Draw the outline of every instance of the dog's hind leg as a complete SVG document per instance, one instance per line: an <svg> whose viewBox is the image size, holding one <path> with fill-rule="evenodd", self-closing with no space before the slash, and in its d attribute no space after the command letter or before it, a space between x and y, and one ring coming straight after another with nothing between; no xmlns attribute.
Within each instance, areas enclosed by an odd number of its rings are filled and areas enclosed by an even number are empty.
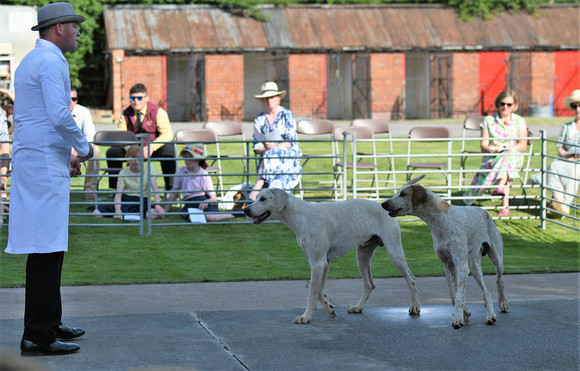
<svg viewBox="0 0 580 371"><path fill-rule="evenodd" d="M323 274L323 278L320 291L319 294L319 302L321 303L329 317L332 318L336 317L336 313L332 305L329 304L325 293L325 285L326 283L329 270L330 262L328 262L325 269Z"/></svg>
<svg viewBox="0 0 580 371"><path fill-rule="evenodd" d="M495 267L497 278L496 276L496 281L498 292L498 303L501 313L507 313L509 308L508 301L505 293L505 289L503 279L503 246L502 241L497 241L494 247L488 247L486 250L489 257Z"/></svg>
<svg viewBox="0 0 580 371"><path fill-rule="evenodd" d="M354 314L362 312L366 302L368 299L372 291L376 287L373 280L371 269L371 264L372 258L376 249L376 245L371 248L365 246L359 245L356 250L357 258L357 265L363 281L363 294L358 304L348 309L348 313Z"/></svg>
<svg viewBox="0 0 580 371"><path fill-rule="evenodd" d="M470 263L471 267L471 271L474 278L482 290L483 296L484 305L487 311L487 314L485 322L486 325L493 325L496 321L496 317L495 313L493 309L493 302L491 296L486 287L483 277L481 266L481 256L476 256L478 257L473 258Z"/></svg>
<svg viewBox="0 0 580 371"><path fill-rule="evenodd" d="M328 261L324 260L316 261L310 262L311 266L311 278L307 304L305 312L294 320L294 323L299 324L306 324L310 322L317 305L317 302L323 293L324 273L328 266Z"/></svg>

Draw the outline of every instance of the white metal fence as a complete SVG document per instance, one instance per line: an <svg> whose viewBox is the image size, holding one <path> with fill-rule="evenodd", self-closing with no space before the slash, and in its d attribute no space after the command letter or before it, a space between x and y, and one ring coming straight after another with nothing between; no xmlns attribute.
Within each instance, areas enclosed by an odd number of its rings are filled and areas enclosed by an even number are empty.
<svg viewBox="0 0 580 371"><path fill-rule="evenodd" d="M302 182L292 193L310 202L331 202L352 198L367 198L382 201L393 196L406 181L422 174L429 175L421 182L451 204L463 205L465 199L470 199L491 213L495 220L538 220L541 227L545 229L548 222L579 230L578 205L578 194L569 194L575 200L568 205L571 214L562 214L548 205L555 200L551 195L554 190L546 186L547 166L556 156L547 153L548 145L554 146L555 141L544 137L544 133L539 137L530 137L533 143L524 154L524 166L510 186L510 211L515 211L509 217L497 217L495 212L501 210L501 196L491 196L494 185L488 186L482 194L471 197L464 197L465 189L474 188L469 182L477 172L489 172L493 170L479 169L483 153L461 153L452 149L462 141L480 142L481 138L450 138L438 139L438 152L410 151L400 150L411 141L407 138L390 138L356 139L356 132L349 132L349 127L345 127L343 140L317 139L299 140L304 152L308 142L333 150L322 153L306 153L302 160ZM139 234L150 234L154 227L191 224L178 209L179 201L175 201L170 212L163 214L151 212L152 216L161 215L165 219L139 218L132 217L133 221L124 221L108 218L95 218L92 211L98 204L114 204L114 190L108 189L105 185L110 174L97 169L96 174L85 174L81 177L95 177L99 186L94 192L83 190L84 179L74 181L71 190L70 225L83 227L94 226L139 226ZM206 156L207 163L219 164L221 172L212 174L220 208L219 214L230 214L237 201L241 205L244 200L234 201L233 197L238 191L246 197L257 176L256 166L260 158L253 155L252 142L245 140L229 140L225 142L202 142L209 148L216 145L245 147L245 151L235 155ZM179 161L179 148L186 143L173 142L177 149L175 158L141 159L142 166L153 167L156 161ZM167 175L158 171L157 175L162 208L168 204L167 196L174 191L164 189L162 178ZM442 168L423 168L407 169L405 162L439 162L446 165ZM235 218L211 223L238 223L249 221L240 210L234 210ZM530 175L537 172L542 173L542 182L538 185L527 184ZM432 139L414 139L413 144L423 150ZM141 195L150 201L153 195L150 188L141 190ZM0 215L5 226L7 221L5 209L0 209ZM96 201L84 201L86 194L95 194ZM389 148L400 148L392 153L381 153L381 149ZM144 138L140 136L134 144L144 146ZM399 218L400 222L418 220L411 218ZM140 215L144 215L143 203L139 202L141 210ZM108 158L99 158L102 166ZM578 179L578 175L571 175L571 179ZM132 219L126 214L120 214L127 219ZM319 161L318 167L312 164Z"/></svg>

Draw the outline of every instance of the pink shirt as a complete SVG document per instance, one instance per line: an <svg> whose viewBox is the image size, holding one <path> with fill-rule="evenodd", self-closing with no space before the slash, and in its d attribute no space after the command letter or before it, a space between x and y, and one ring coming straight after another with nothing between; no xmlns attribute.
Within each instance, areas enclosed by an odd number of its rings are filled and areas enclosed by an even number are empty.
<svg viewBox="0 0 580 371"><path fill-rule="evenodd" d="M175 190L183 190L183 199L188 199L192 197L201 196L206 194L210 197L216 196L212 180L207 171L200 167L197 173L191 174L186 167L180 167L175 174L173 188ZM189 176L182 176L187 175Z"/></svg>

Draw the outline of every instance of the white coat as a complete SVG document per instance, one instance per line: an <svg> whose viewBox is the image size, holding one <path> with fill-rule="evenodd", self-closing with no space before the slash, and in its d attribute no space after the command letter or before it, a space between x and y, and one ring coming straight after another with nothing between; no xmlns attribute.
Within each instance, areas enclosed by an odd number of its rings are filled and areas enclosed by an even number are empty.
<svg viewBox="0 0 580 371"><path fill-rule="evenodd" d="M88 143L72 116L70 110L70 88L69 67L60 49L55 44L39 38L36 43L36 47L23 59L15 73L14 139L13 144L8 246L5 251L12 254L47 253L68 250L68 229L70 186L70 169L71 147L81 156L87 155L89 151Z"/></svg>

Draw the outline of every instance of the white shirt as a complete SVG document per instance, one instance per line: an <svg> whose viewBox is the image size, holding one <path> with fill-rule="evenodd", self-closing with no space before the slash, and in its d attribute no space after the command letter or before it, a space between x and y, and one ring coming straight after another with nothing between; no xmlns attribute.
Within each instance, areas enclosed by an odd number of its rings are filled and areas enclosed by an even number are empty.
<svg viewBox="0 0 580 371"><path fill-rule="evenodd" d="M79 104L76 104L72 111L72 115L77 125L81 130L88 142L93 142L95 133L95 126L92 119L92 116L89 109Z"/></svg>

